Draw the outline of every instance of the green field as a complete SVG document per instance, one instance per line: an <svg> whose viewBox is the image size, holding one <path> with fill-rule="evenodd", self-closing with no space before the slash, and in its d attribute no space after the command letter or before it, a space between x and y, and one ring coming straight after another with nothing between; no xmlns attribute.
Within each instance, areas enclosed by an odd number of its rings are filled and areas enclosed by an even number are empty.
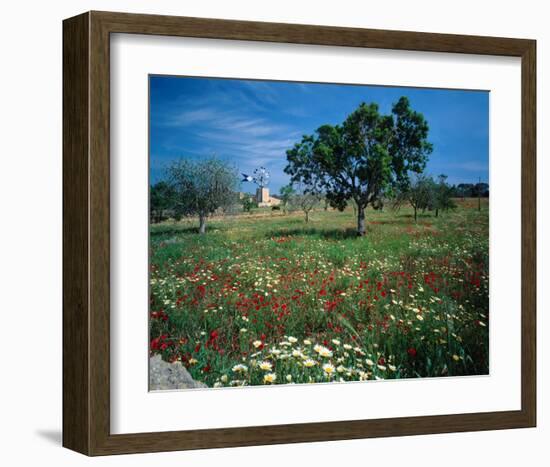
<svg viewBox="0 0 550 467"><path fill-rule="evenodd" d="M285 215L280 211L260 210L247 214L209 219L207 233L199 236L195 219L151 225L150 304L150 349L168 361L180 360L197 380L216 387L248 385L487 374L489 358L489 324L488 201L484 199L479 212L476 199L457 200L458 208L435 217L431 212L422 213L415 224L410 208L367 212L368 233L364 238L355 235L356 222L352 208L342 212L319 208L312 213L307 224L301 211Z"/></svg>

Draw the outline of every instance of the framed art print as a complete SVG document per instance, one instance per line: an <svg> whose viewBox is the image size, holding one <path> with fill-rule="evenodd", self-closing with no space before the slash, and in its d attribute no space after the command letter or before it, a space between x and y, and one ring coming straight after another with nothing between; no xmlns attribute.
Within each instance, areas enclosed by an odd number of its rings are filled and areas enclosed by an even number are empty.
<svg viewBox="0 0 550 467"><path fill-rule="evenodd" d="M527 40L99 12L90 12L64 21L64 339L63 446L90 455L97 455L529 427L536 424L535 325L535 178L535 41Z"/></svg>

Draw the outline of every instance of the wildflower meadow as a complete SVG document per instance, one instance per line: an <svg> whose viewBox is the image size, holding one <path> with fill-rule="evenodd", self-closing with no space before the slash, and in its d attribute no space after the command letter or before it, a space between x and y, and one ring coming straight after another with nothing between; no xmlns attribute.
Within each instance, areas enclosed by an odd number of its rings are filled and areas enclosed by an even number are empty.
<svg viewBox="0 0 550 467"><path fill-rule="evenodd" d="M337 382L489 374L489 313L488 198L483 199L479 208L477 199L456 199L457 208L436 217L430 211L420 215L415 223L412 208L366 210L366 236L356 236L356 217L351 208L340 211L318 205L309 215L309 222L304 221L303 213L257 209L237 215L211 217L207 235L198 235L195 219L176 221L171 219L150 226L150 353L160 353L165 361L182 363L195 379L210 387Z"/></svg>

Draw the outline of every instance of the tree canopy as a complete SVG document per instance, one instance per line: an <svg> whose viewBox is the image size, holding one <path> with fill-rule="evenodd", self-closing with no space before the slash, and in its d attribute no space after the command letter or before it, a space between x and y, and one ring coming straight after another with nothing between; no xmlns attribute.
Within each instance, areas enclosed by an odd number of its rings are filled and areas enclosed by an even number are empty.
<svg viewBox="0 0 550 467"><path fill-rule="evenodd" d="M313 135L306 135L287 152L287 165L284 171L291 176L291 183L303 183L313 193L324 193L332 207L343 210L349 201L353 200L357 204L358 227L358 235L365 235L365 210L368 205L379 202L386 192L394 187L406 187L410 181L409 177L411 172L419 173L423 171L428 157L432 150L432 146L427 140L429 128L423 115L411 109L409 101L406 97L402 97L392 107L391 115L382 115L376 103L363 103L339 125L323 125L317 129Z"/></svg>
<svg viewBox="0 0 550 467"><path fill-rule="evenodd" d="M206 233L206 218L218 209L228 207L235 203L235 198L238 186L238 178L236 169L225 162L215 158L196 161L185 159L181 159L170 166L167 171L168 183L172 186L174 193L174 209L178 214L187 215L197 215L199 219L199 233Z"/></svg>
<svg viewBox="0 0 550 467"><path fill-rule="evenodd" d="M150 214L151 222L158 223L164 220L167 216L167 211L171 209L173 206L174 191L171 185L164 181L160 181L150 187Z"/></svg>

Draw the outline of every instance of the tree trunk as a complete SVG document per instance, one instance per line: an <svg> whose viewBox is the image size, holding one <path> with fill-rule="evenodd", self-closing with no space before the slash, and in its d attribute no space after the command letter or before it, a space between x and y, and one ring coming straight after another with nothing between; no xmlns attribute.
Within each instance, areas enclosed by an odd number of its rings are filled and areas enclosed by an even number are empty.
<svg viewBox="0 0 550 467"><path fill-rule="evenodd" d="M365 208L362 206L358 205L357 208L357 220L358 218L357 227L357 232L359 236L363 236L366 234L365 213Z"/></svg>
<svg viewBox="0 0 550 467"><path fill-rule="evenodd" d="M435 214L436 219L438 216L439 209L437 208L436 207Z"/></svg>
<svg viewBox="0 0 550 467"><path fill-rule="evenodd" d="M418 208L414 207L414 220L416 223L417 219L417 209Z"/></svg>
<svg viewBox="0 0 550 467"><path fill-rule="evenodd" d="M309 221L309 211L305 211L305 222L308 223Z"/></svg>
<svg viewBox="0 0 550 467"><path fill-rule="evenodd" d="M203 214L199 214L199 234L205 234L206 230L206 216Z"/></svg>

